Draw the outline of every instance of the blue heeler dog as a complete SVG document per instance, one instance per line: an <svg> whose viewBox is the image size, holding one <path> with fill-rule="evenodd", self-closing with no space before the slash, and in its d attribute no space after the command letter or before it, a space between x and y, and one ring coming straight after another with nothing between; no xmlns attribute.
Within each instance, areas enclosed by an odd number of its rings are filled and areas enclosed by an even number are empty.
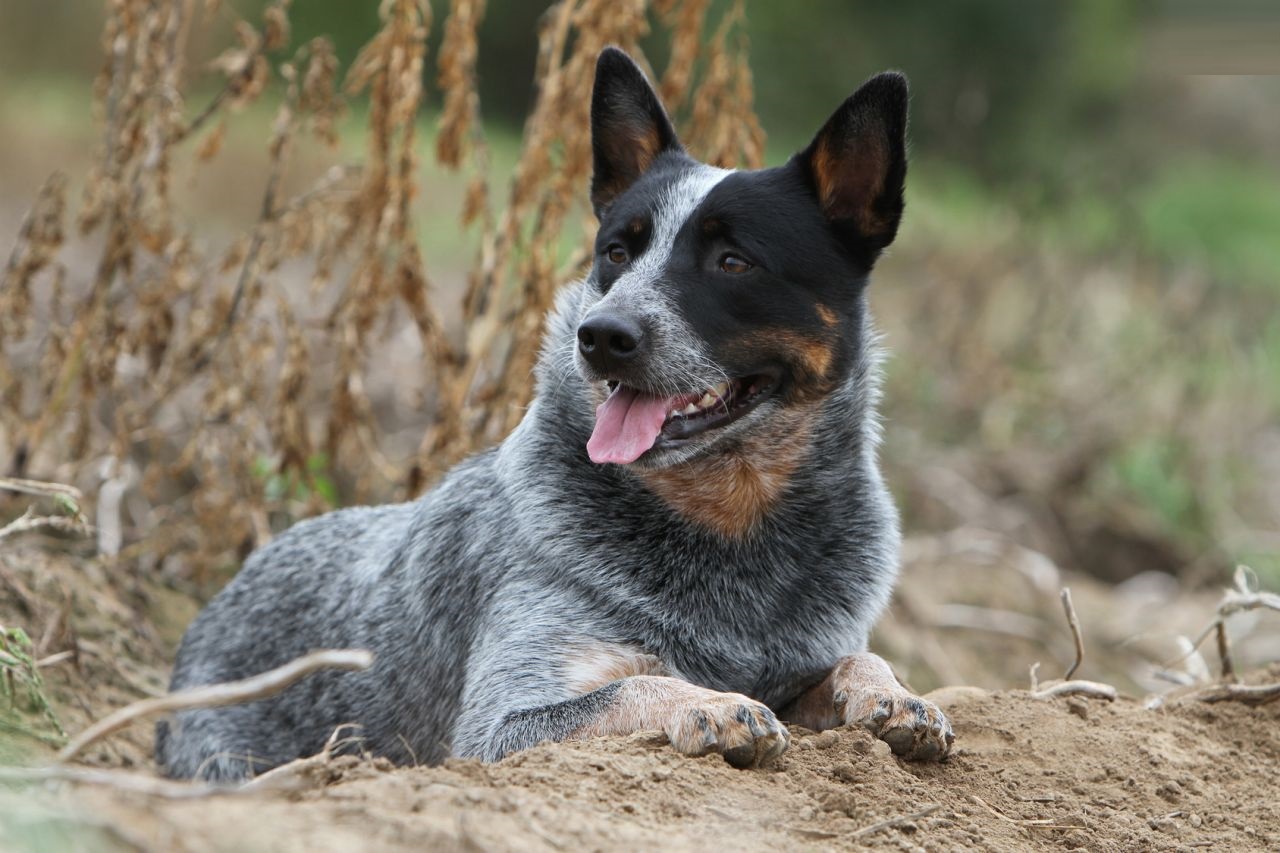
<svg viewBox="0 0 1280 853"><path fill-rule="evenodd" d="M537 743L660 729L682 754L719 752L734 766L764 765L783 753L790 737L781 719L819 731L844 724L866 725L904 758L941 759L953 743L951 726L937 707L912 695L866 646L867 635L890 597L898 563L898 518L877 466L877 350L864 295L870 269L896 233L903 207L907 84L896 72L874 76L841 105L809 146L780 168L732 172L700 164L683 150L651 86L626 53L608 48L599 58L591 110L594 162L591 200L600 223L590 276L564 289L551 316L534 401L520 425L501 445L459 464L429 494L410 504L341 510L297 525L255 554L190 627L179 651L172 687L178 689L255 675L316 648L361 647L377 655L367 672L316 674L273 698L239 706L181 712L158 729L158 760L170 776L235 780L320 750L337 726L356 723L364 749L402 763L434 763L452 755L494 760Z"/></svg>

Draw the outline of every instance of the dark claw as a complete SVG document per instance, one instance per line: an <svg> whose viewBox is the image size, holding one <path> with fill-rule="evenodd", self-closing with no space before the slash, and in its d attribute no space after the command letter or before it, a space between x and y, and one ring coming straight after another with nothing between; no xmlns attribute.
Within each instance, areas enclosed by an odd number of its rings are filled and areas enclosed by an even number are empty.
<svg viewBox="0 0 1280 853"><path fill-rule="evenodd" d="M727 763L736 768L742 769L751 766L755 759L755 745L753 743L735 747L725 750L723 754Z"/></svg>
<svg viewBox="0 0 1280 853"><path fill-rule="evenodd" d="M862 722L863 727L874 735L879 736L884 722L892 715L892 700L885 698L879 700L876 708L872 713L869 718Z"/></svg>
<svg viewBox="0 0 1280 853"><path fill-rule="evenodd" d="M935 741L929 740L924 740L914 754L910 757L916 760L928 761L937 759L941 755L942 749Z"/></svg>

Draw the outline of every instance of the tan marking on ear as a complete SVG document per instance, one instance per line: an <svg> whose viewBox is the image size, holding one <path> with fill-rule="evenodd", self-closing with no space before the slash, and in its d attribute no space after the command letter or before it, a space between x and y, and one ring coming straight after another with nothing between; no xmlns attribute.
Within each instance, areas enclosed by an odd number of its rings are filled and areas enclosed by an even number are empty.
<svg viewBox="0 0 1280 853"><path fill-rule="evenodd" d="M670 468L636 472L645 484L680 515L727 538L742 538L765 518L785 492L792 476L807 452L814 414L811 406L792 407L773 416L769 424L753 432L734 448Z"/></svg>
<svg viewBox="0 0 1280 853"><path fill-rule="evenodd" d="M646 125L609 128L604 146L608 148L607 160L619 167L611 179L594 187L593 202L607 202L622 194L647 171L662 150L661 137L657 129Z"/></svg>
<svg viewBox="0 0 1280 853"><path fill-rule="evenodd" d="M816 312L823 323L830 328L835 326L838 322L838 315L832 309L825 305L818 303L815 307Z"/></svg>
<svg viewBox="0 0 1280 853"><path fill-rule="evenodd" d="M883 142L879 138L862 136L859 144L843 152L833 151L828 140L824 139L817 146L811 158L811 168L822 209L830 219L852 219L863 234L874 235L883 231L887 224L875 211L875 202L883 191L889 163Z"/></svg>
<svg viewBox="0 0 1280 853"><path fill-rule="evenodd" d="M667 669L660 659L633 646L600 642L587 645L575 646L566 653L562 665L562 672L567 685L574 695L585 694L618 680L637 675L668 675Z"/></svg>
<svg viewBox="0 0 1280 853"><path fill-rule="evenodd" d="M818 198L823 211L829 214L835 214L835 206L837 202L836 192L839 176L837 171L840 161L838 157L834 157L827 142L824 138L817 146L811 158L811 169L817 191Z"/></svg>

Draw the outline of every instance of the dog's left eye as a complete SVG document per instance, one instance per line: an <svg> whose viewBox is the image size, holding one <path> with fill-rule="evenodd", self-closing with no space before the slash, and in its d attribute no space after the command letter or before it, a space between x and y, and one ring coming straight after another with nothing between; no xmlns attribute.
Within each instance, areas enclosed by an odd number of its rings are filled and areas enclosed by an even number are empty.
<svg viewBox="0 0 1280 853"><path fill-rule="evenodd" d="M731 254L726 254L721 259L719 265L721 271L731 274L739 274L747 272L754 266L748 261L739 256Z"/></svg>
<svg viewBox="0 0 1280 853"><path fill-rule="evenodd" d="M621 245L613 244L608 247L605 252L606 256L611 263L618 264L624 264L628 259L628 255L625 249Z"/></svg>

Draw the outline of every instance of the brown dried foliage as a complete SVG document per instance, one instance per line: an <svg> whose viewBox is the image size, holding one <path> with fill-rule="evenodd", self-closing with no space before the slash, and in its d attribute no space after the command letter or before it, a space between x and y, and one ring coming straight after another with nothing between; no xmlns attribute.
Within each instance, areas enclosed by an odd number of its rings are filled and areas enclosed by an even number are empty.
<svg viewBox="0 0 1280 853"><path fill-rule="evenodd" d="M654 21L671 42L671 58L659 84L692 150L716 163L760 165L763 141L753 110L739 2L706 39L708 0L577 0L562 0L546 10L538 38L537 100L526 124L520 159L500 210L495 210L475 76L484 0L450 0L436 71L442 96L434 162L470 175L458 226L477 228L480 246L461 305L462 331L446 331L415 234L414 204L429 181L417 157L432 7L427 0L382 0L381 23L341 82L332 45L322 38L291 48L290 0L274 0L255 24L221 1L107 0L103 67L94 88L102 142L80 206L77 226L99 249L91 277L70 281L59 255L64 241L66 178L55 174L42 188L18 235L0 287L0 446L8 473L76 481L90 489L124 481L130 490L125 555L188 578L237 558L285 523L340 502L392 499L418 493L453 462L509 432L530 398L543 317L558 285L583 269L593 225L582 202L591 166L588 109L596 54L607 44L618 44L644 62L638 43ZM218 254L203 246L174 204L171 183L175 157L197 165L218 155L227 126L250 104L266 96L280 99L266 146L267 173L257 220ZM306 134L333 147L348 98L368 97L367 148L361 164L336 163L305 191L285 198L289 167ZM393 426L420 432L416 452L390 450L389 421L368 392L387 359L420 359L420 385L399 395L414 402L411 423ZM184 68L189 33L216 15L230 16L234 41L203 69ZM220 76L218 93L199 109L188 110L183 91L190 78ZM283 266L313 264L312 292L301 297L284 286ZM419 345L385 345L399 318L407 314Z"/></svg>

